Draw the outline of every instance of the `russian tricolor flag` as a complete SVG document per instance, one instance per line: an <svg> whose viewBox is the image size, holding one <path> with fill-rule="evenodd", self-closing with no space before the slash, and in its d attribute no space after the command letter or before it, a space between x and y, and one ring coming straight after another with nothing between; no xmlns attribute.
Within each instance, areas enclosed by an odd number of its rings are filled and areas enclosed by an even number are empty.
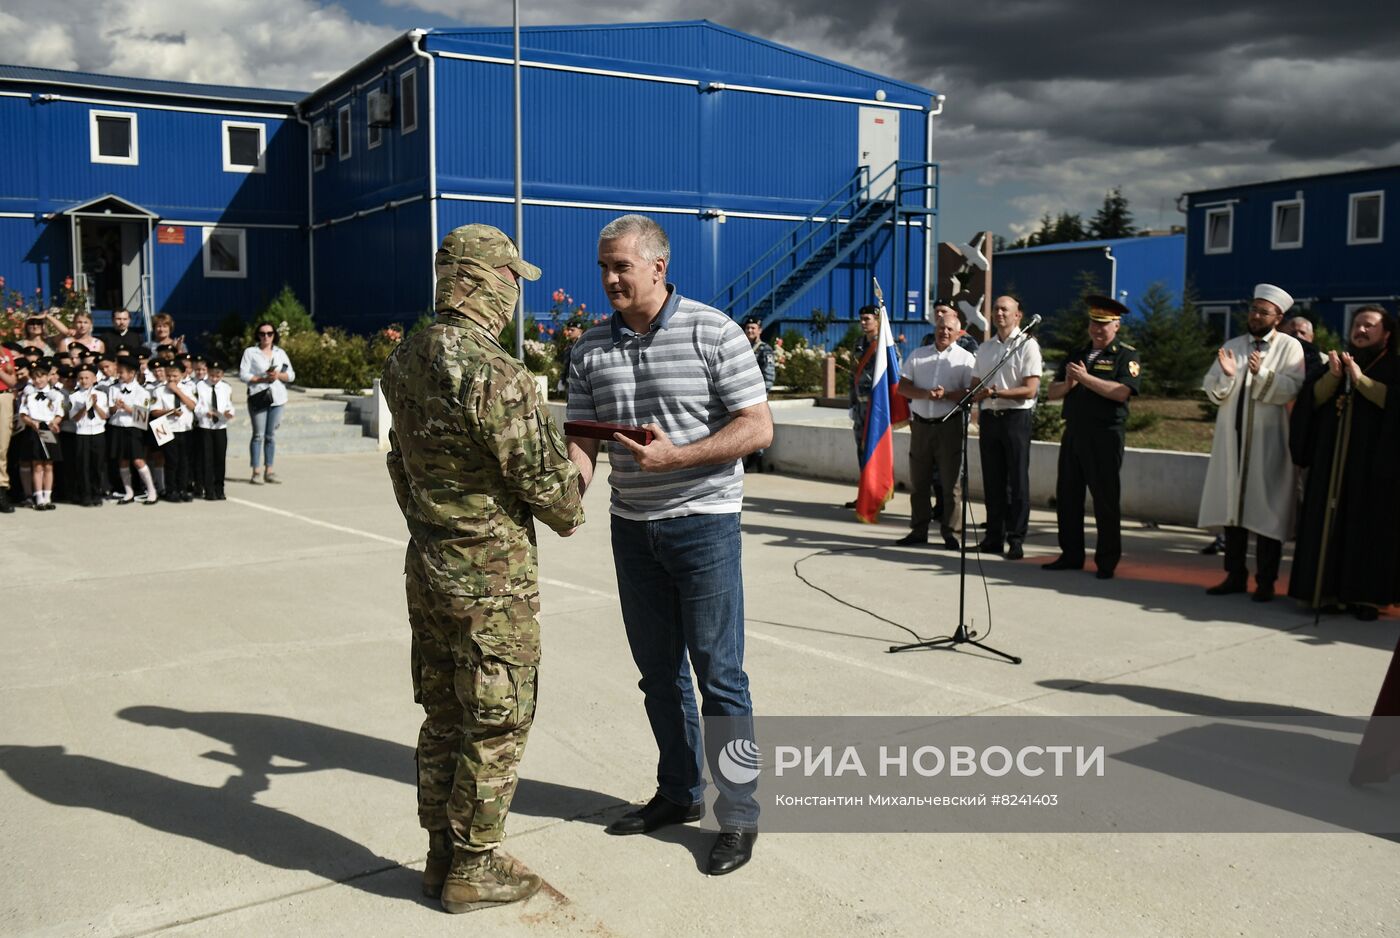
<svg viewBox="0 0 1400 938"><path fill-rule="evenodd" d="M892 496L894 488L893 445L892 430L909 422L909 401L895 391L900 377L898 357L889 322L881 303L879 337L862 368L874 368L874 377L865 426L865 435L856 510L858 519L867 523L877 523L880 511Z"/></svg>

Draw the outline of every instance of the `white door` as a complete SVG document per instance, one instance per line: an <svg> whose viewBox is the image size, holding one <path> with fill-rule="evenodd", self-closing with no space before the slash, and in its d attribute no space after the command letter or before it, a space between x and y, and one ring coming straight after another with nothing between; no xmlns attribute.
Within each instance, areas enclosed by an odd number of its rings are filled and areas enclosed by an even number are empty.
<svg viewBox="0 0 1400 938"><path fill-rule="evenodd" d="M858 141L859 151L858 165L868 167L877 193L894 182L893 171L877 176L899 158L899 111L892 109L862 106L859 110L860 123Z"/></svg>

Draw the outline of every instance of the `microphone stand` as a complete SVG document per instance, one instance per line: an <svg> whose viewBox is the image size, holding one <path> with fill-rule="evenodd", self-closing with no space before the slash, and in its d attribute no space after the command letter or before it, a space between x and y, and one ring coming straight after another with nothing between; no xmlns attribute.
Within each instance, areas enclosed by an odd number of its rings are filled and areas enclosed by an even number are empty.
<svg viewBox="0 0 1400 938"><path fill-rule="evenodd" d="M944 423L960 414L962 422L962 439L960 476L963 489L960 547L958 624L952 635L906 644L890 646L887 652L895 653L918 648L931 648L947 646L955 650L961 645L968 644L1007 660L1014 664L1022 664L1022 659L994 648L975 639L966 624L965 605L968 518L969 514L968 455L970 416L976 395L988 385L1012 355L1016 353L1031 337L1031 332L1023 330L1014 341L1008 344L1006 350L990 372L971 388L957 404L939 423Z"/></svg>

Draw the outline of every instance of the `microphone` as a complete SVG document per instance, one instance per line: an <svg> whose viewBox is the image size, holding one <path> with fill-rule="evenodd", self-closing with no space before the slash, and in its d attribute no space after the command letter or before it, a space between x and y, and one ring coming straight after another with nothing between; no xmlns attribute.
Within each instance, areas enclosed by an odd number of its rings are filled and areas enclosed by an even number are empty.
<svg viewBox="0 0 1400 938"><path fill-rule="evenodd" d="M1039 326L1042 321L1042 316L1036 313L1032 318L1028 324L1022 327L1022 331L1026 333L1033 333L1035 329Z"/></svg>

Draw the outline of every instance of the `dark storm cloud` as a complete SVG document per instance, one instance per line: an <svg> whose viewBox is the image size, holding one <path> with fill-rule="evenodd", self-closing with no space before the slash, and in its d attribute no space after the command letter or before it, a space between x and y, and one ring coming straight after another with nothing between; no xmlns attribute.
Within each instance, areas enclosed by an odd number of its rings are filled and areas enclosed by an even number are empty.
<svg viewBox="0 0 1400 938"><path fill-rule="evenodd" d="M882 37L891 43L884 71L949 93L949 121L987 128L1035 127L1100 145L1163 147L1249 139L1281 156L1308 157L1383 148L1400 141L1400 109L1387 100L1400 83L1400 4L1321 3L1311 0L1233 3L1192 0L1172 4L1140 0L1000 0L981 3L805 0L783 6L719 3L705 13L743 30L769 35L817 29L834 48L858 48Z"/></svg>

